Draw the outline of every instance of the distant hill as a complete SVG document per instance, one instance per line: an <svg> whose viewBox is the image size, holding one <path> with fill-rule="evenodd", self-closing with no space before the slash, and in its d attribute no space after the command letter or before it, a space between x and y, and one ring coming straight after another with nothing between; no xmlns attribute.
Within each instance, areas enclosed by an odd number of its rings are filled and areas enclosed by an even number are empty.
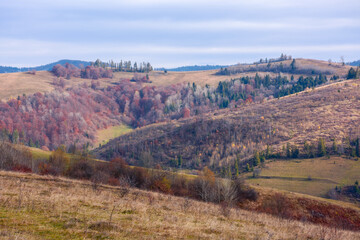
<svg viewBox="0 0 360 240"><path fill-rule="evenodd" d="M356 60L358 61L355 61L347 63L348 65L355 66L360 66L360 60Z"/></svg>
<svg viewBox="0 0 360 240"><path fill-rule="evenodd" d="M340 63L333 63L329 64L329 62L325 61L310 59L306 59L296 58L298 59L272 60L272 59L267 62L259 62L252 64L238 64L230 66L219 71L217 74L222 75L232 75L241 73L256 72L262 72L285 73L291 74L312 75L316 75L320 74L327 75L334 75L345 76L349 68L348 64L344 66Z"/></svg>
<svg viewBox="0 0 360 240"><path fill-rule="evenodd" d="M85 67L90 65L91 63L87 61L75 60L64 59L53 63L48 64L35 67L28 67L20 68L8 66L0 66L0 73L7 73L20 72L24 72L32 70L41 71L48 71L52 69L52 67L58 64L64 65L67 63L69 63L75 65L76 67L80 67L80 65L83 65Z"/></svg>
<svg viewBox="0 0 360 240"><path fill-rule="evenodd" d="M158 68L154 70L165 71L163 70L172 71L194 71L211 70L218 69L226 67L228 67L228 65L205 65L197 66L199 65L195 65L191 66L185 66L174 68L168 68L170 69L164 68Z"/></svg>

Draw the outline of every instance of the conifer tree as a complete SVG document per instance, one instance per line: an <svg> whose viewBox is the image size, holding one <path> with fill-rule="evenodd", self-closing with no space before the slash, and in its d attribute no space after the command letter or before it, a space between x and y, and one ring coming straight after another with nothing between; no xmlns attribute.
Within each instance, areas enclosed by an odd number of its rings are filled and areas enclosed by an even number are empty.
<svg viewBox="0 0 360 240"><path fill-rule="evenodd" d="M266 156L262 155L260 157L260 162L263 163L265 162L265 157Z"/></svg>
<svg viewBox="0 0 360 240"><path fill-rule="evenodd" d="M249 172L250 170L250 166L248 162L246 165L246 172Z"/></svg>
<svg viewBox="0 0 360 240"><path fill-rule="evenodd" d="M291 66L291 70L293 71L296 70L296 63L294 58L293 60L290 66Z"/></svg>
<svg viewBox="0 0 360 240"><path fill-rule="evenodd" d="M291 148L290 143L287 143L286 150L286 154L287 158L291 158Z"/></svg>
<svg viewBox="0 0 360 240"><path fill-rule="evenodd" d="M268 144L266 150L266 155L265 156L267 159L270 158L270 153L271 155L270 150L270 148Z"/></svg>
<svg viewBox="0 0 360 240"><path fill-rule="evenodd" d="M255 151L254 158L253 166L254 164L254 166L258 166L260 163L260 156L258 151Z"/></svg>
<svg viewBox="0 0 360 240"><path fill-rule="evenodd" d="M232 178L232 174L231 167L229 164L228 167L227 176L230 180Z"/></svg>
<svg viewBox="0 0 360 240"><path fill-rule="evenodd" d="M19 141L19 134L16 128L13 132L12 137L12 143L18 143Z"/></svg>
<svg viewBox="0 0 360 240"><path fill-rule="evenodd" d="M318 155L319 157L327 155L326 154L326 148L325 144L324 139L320 138L318 144Z"/></svg>
<svg viewBox="0 0 360 240"><path fill-rule="evenodd" d="M336 144L336 140L334 137L332 149L335 154L338 152L337 143Z"/></svg>
<svg viewBox="0 0 360 240"><path fill-rule="evenodd" d="M181 168L182 168L183 160L182 159L182 155L178 155L178 167Z"/></svg>
<svg viewBox="0 0 360 240"><path fill-rule="evenodd" d="M235 160L235 176L238 177L239 175L239 169L238 160L238 156Z"/></svg>

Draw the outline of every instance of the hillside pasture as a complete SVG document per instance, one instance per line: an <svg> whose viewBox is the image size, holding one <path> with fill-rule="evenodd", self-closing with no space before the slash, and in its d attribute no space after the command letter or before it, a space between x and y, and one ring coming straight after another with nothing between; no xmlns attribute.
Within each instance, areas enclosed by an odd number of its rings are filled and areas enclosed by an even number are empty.
<svg viewBox="0 0 360 240"><path fill-rule="evenodd" d="M286 220L269 215L235 208L224 208L218 205L136 189L127 189L105 185L95 185L89 182L61 178L9 172L0 172L0 239L101 239L270 239L360 239L359 232L347 231L308 223L301 221Z"/></svg>
<svg viewBox="0 0 360 240"><path fill-rule="evenodd" d="M245 174L248 183L261 186L274 188L316 196L324 197L330 189L335 188L335 186L342 186L354 184L356 180L360 181L360 161L341 157L330 157L332 158L322 157L324 158L304 159L280 160L267 162L261 170L260 176L256 178L252 178L252 173Z"/></svg>

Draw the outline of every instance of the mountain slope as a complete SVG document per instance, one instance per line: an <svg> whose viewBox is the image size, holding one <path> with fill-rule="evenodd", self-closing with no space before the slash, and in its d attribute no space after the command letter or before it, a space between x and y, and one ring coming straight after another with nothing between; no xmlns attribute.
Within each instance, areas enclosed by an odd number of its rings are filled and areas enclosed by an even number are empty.
<svg viewBox="0 0 360 240"><path fill-rule="evenodd" d="M74 65L77 67L83 66L84 67L91 65L89 64L91 63L87 61L75 60L64 59L56 62L44 65L33 67L23 67L23 68L4 66L0 66L0 73L7 73L20 72L24 72L32 70L41 71L47 71L51 70L53 66L58 65L56 64L64 65L67 63Z"/></svg>
<svg viewBox="0 0 360 240"><path fill-rule="evenodd" d="M347 64L349 65L354 66L360 66L360 60L356 60L358 61L354 61Z"/></svg>
<svg viewBox="0 0 360 240"><path fill-rule="evenodd" d="M132 164L153 166L158 163L168 166L176 166L177 158L182 157L182 167L191 168L201 168L206 165L219 170L225 167L233 166L235 159L246 160L252 157L255 150L263 150L268 145L272 146L274 152L281 151L282 146L289 143L302 147L305 141L316 144L319 138L324 138L329 149L331 146L331 139L336 138L344 151L346 150L346 138L355 138L360 131L358 124L360 120L360 80L355 80L335 83L263 103L246 105L233 109L221 110L207 114L177 121L155 124L139 129L115 139L100 148L94 150L94 155L104 159L109 159L115 156L123 156Z"/></svg>
<svg viewBox="0 0 360 240"><path fill-rule="evenodd" d="M242 64L238 64L230 66L223 70L218 72L218 74L226 74L224 75L252 72L267 72L280 73L299 74L312 75L316 74L331 75L337 75L341 77L345 76L350 68L350 66L339 63L334 63L320 60L308 59L296 58L298 59L286 60L281 60L273 62L268 63Z"/></svg>

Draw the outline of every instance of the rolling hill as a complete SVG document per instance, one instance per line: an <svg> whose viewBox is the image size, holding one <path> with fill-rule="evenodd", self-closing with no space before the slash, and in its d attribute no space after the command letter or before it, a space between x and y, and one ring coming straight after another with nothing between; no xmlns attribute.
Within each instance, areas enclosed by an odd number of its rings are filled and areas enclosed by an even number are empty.
<svg viewBox="0 0 360 240"><path fill-rule="evenodd" d="M360 60L356 60L358 61L355 61L347 63L348 65L355 66L360 66Z"/></svg>
<svg viewBox="0 0 360 240"><path fill-rule="evenodd" d="M355 138L359 132L358 123L360 119L359 104L359 79L342 82L334 83L277 99L270 100L264 103L250 104L237 108L221 110L202 115L176 121L155 124L138 129L113 140L106 145L94 150L94 154L101 158L108 159L115 156L125 157L128 161L134 164L144 163L148 161L150 165L159 163L166 166L171 166L172 162L180 156L183 160L183 167L190 168L200 168L208 166L218 170L224 167L233 166L235 159L246 160L251 159L255 150L261 151L265 149L267 145L271 146L274 152L281 152L283 146L288 143L303 148L305 141L316 144L319 138L325 139L328 148L331 149L331 142L335 137L343 152L347 150L346 138ZM149 153L152 157L144 159L144 153Z"/></svg>
<svg viewBox="0 0 360 240"><path fill-rule="evenodd" d="M60 80L46 70L34 74L22 73L0 74L0 99L12 99L0 104L1 113L0 124L12 128L0 130L0 139L19 144L15 145L1 141L1 167L12 172L0 172L0 240L14 237L28 239L60 239L64 238L91 239L147 238L278 239L359 239L360 215L357 200L338 197L340 201L327 199L329 190L348 186L359 179L359 166L360 79L344 80L350 66L307 59L296 59L298 71L277 72L278 65L266 72L261 64L236 65L230 74L219 74L219 70L172 72L153 71L148 74L149 81L137 82L145 73L115 72L113 78L89 79L72 77L65 80L63 88L55 83ZM291 60L282 61L283 67L291 67ZM24 148L21 144L43 148ZM58 149L50 153L47 148Z"/></svg>
<svg viewBox="0 0 360 240"><path fill-rule="evenodd" d="M230 75L232 76L222 75L217 75L218 70L210 70L183 72L171 72L165 73L162 71L153 71L148 74L151 83L145 83L146 86L167 86L182 83L195 83L202 86L208 85L215 86L221 81L223 81L246 76L254 77L257 73L262 77L268 74L272 77L275 77L279 74L271 72L263 71L260 69L257 71L243 72ZM38 92L44 93L54 90L54 85L52 84L54 76L47 71L39 70L36 75L28 74L24 72L8 73L0 74L0 84L3 86L0 90L0 99L4 101L10 98L15 98L24 94L32 94ZM328 62L308 59L298 59L299 64L303 64L304 66L313 65L322 68L329 69L341 77L345 77L350 67L340 65L328 66ZM110 86L119 81L126 79L130 79L134 77L134 73L128 72L115 72L112 79L100 79L101 86ZM67 84L75 86L85 83L90 83L90 79L72 78ZM62 60L58 62L39 67L50 71L53 65L58 63L63 64L67 62L67 60ZM281 73L283 76L287 76L289 80L293 74L296 79L300 74ZM89 62L74 61L73 63L77 66L80 64L88 65ZM254 64L249 64L249 69L257 66ZM330 78L331 74L327 76Z"/></svg>
<svg viewBox="0 0 360 240"><path fill-rule="evenodd" d="M91 63L87 61L75 60L64 59L56 62L44 65L33 67L21 67L23 68L4 66L0 66L0 73L8 73L21 72L25 72L33 70L40 71L49 71L51 70L53 66L58 65L56 64L64 65L67 63L74 65L77 67L83 66L84 67L91 65L89 64Z"/></svg>
<svg viewBox="0 0 360 240"><path fill-rule="evenodd" d="M196 71L213 70L228 67L228 65L203 65L197 66L199 65L195 65L191 66L185 66L173 68L158 68L155 70L162 71L180 71L178 72L187 71Z"/></svg>
<svg viewBox="0 0 360 240"><path fill-rule="evenodd" d="M238 64L227 67L223 72L219 71L218 74L234 74L252 72L262 72L285 73L295 74L302 75L300 74L311 75L319 74L330 75L334 75L345 76L350 67L341 63L336 63L318 60L297 58L299 59L281 60L277 60L273 62L265 63L243 64Z"/></svg>

